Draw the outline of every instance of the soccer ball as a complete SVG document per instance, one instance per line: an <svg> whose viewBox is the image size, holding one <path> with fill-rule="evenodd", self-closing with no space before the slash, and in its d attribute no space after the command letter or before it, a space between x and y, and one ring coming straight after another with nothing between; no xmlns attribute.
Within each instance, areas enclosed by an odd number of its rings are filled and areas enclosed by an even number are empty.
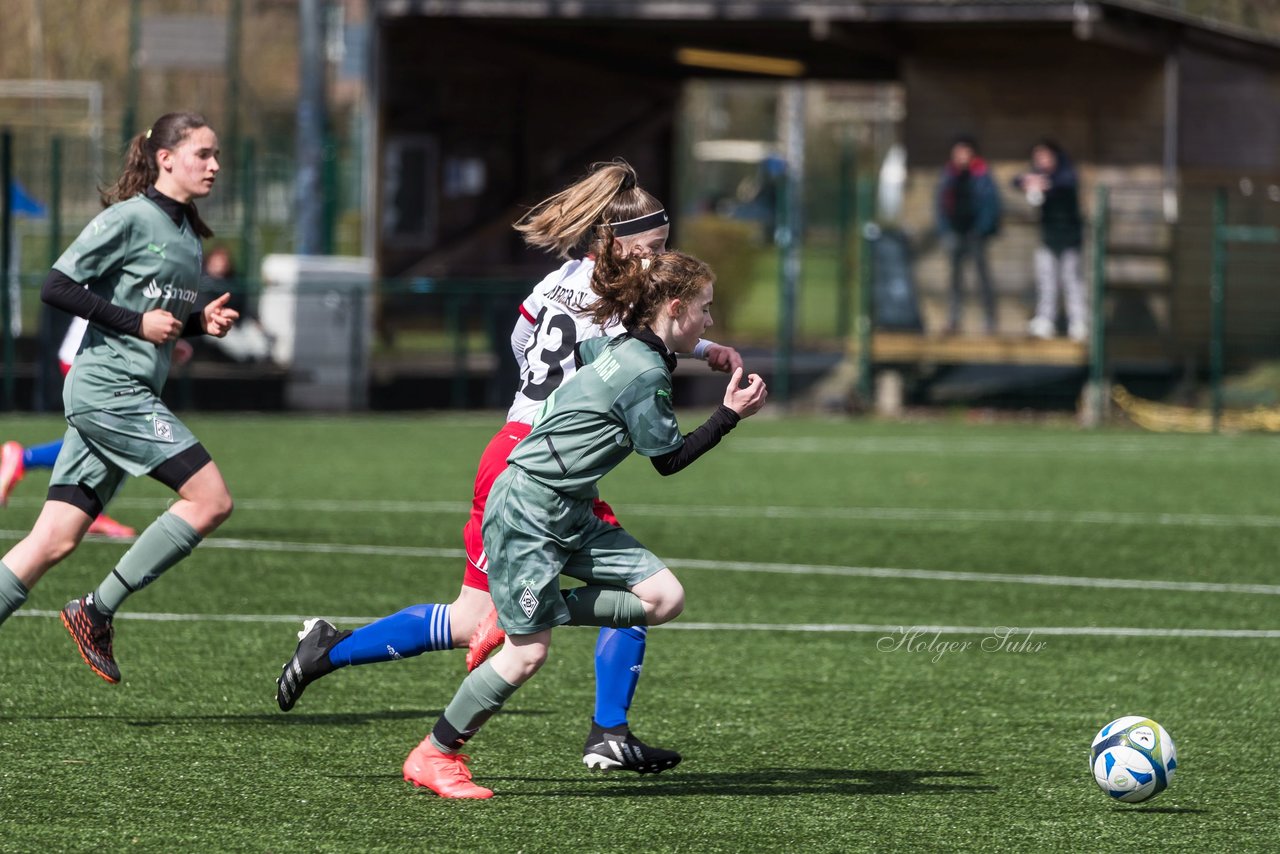
<svg viewBox="0 0 1280 854"><path fill-rule="evenodd" d="M1090 765L1095 780L1100 788L1113 799L1129 803L1144 802L1156 796L1170 785L1177 765L1176 748L1170 735L1156 721L1140 716L1126 716L1110 722L1100 730L1093 740L1090 751Z"/></svg>

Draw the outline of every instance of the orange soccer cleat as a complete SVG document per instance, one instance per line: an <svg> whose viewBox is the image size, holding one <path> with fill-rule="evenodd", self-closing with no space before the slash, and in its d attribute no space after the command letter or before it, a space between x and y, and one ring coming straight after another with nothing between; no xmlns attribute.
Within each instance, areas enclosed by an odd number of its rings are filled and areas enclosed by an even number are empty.
<svg viewBox="0 0 1280 854"><path fill-rule="evenodd" d="M61 611L61 620L74 641L85 662L96 674L109 683L116 684L121 681L121 674L113 656L113 639L114 631L111 617L100 614L86 596L69 602Z"/></svg>
<svg viewBox="0 0 1280 854"><path fill-rule="evenodd" d="M0 507L6 506L8 498L13 489L23 478L25 471L23 459L23 446L15 441L9 441L0 446Z"/></svg>
<svg viewBox="0 0 1280 854"><path fill-rule="evenodd" d="M415 786L428 788L441 797L459 799L486 799L492 797L493 791L471 782L471 772L467 764L470 757L464 754L448 754L435 747L428 736L408 756L403 767L404 779Z"/></svg>
<svg viewBox="0 0 1280 854"><path fill-rule="evenodd" d="M468 672L472 671L483 663L494 650L505 642L505 632L498 626L496 608L491 604L488 610L479 622L470 640L468 652L466 658L466 665Z"/></svg>
<svg viewBox="0 0 1280 854"><path fill-rule="evenodd" d="M136 534L136 530L103 514L99 514L87 529L88 533L101 535L111 538L133 538Z"/></svg>

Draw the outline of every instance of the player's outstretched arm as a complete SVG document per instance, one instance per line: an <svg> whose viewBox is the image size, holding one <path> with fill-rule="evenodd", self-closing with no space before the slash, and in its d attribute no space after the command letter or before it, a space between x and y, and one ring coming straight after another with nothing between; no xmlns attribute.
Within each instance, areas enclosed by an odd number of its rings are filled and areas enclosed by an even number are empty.
<svg viewBox="0 0 1280 854"><path fill-rule="evenodd" d="M657 471L666 477L685 468L716 445L741 419L757 412L764 404L767 394L764 382L758 375L752 374L747 388L739 388L742 378L742 368L736 368L726 390L725 401L704 424L685 436L680 447L664 455L652 458L652 463Z"/></svg>

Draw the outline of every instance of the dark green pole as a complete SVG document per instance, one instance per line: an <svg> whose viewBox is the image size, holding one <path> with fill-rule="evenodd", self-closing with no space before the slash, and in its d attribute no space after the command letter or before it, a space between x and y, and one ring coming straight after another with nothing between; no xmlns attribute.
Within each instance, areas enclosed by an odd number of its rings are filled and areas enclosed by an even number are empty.
<svg viewBox="0 0 1280 854"><path fill-rule="evenodd" d="M226 67L227 80L225 114L225 139L222 143L225 152L239 152L240 43L241 39L242 0L230 0L228 11L228 33ZM229 171L230 186L226 189L229 195L233 195L241 177L235 168Z"/></svg>
<svg viewBox="0 0 1280 854"><path fill-rule="evenodd" d="M1109 232L1109 187L1099 186L1096 193L1093 242L1094 251L1092 277L1092 290L1090 334L1090 391L1092 398L1092 427L1101 423L1106 402L1105 383L1105 308L1104 304L1107 245Z"/></svg>
<svg viewBox="0 0 1280 854"><path fill-rule="evenodd" d="M141 48L141 19L140 0L131 0L129 11L129 25L126 92L125 106L121 130L121 151L127 151L129 143L135 133L139 94L139 74L138 61Z"/></svg>
<svg viewBox="0 0 1280 854"><path fill-rule="evenodd" d="M326 133L326 139L323 151L322 168L322 203L323 207L322 224L322 253L328 255L334 254L335 234L339 203L339 156L338 145L332 134Z"/></svg>
<svg viewBox="0 0 1280 854"><path fill-rule="evenodd" d="M858 248L858 310L857 327L858 349L858 389L863 401L870 404L874 396L873 353L874 285L872 280L874 275L873 254L876 240L879 236L879 227L873 220L873 182L869 180L858 181L856 199L856 237Z"/></svg>
<svg viewBox="0 0 1280 854"><path fill-rule="evenodd" d="M837 300L836 335L843 340L850 334L850 317L852 309L853 254L852 243L855 239L854 205L853 196L856 191L854 181L854 171L855 161L852 142L847 135L842 144L839 173L838 200L838 239Z"/></svg>
<svg viewBox="0 0 1280 854"><path fill-rule="evenodd" d="M1212 213L1212 241L1210 298L1211 320L1210 345L1210 371L1212 410L1212 427L1214 434L1219 431L1223 402L1224 340L1225 314L1224 310L1225 294L1226 251L1225 234L1227 200L1225 190L1220 188L1215 192Z"/></svg>
<svg viewBox="0 0 1280 854"><path fill-rule="evenodd" d="M775 234L778 253L779 299L777 338L777 350L775 358L775 371L771 391L783 406L789 403L794 337L795 287L796 283L795 270L797 263L795 241L796 237L793 228L791 181L789 168L778 177L776 230Z"/></svg>
<svg viewBox="0 0 1280 854"><path fill-rule="evenodd" d="M0 409L11 411L14 407L15 381L14 375L15 359L15 344L12 333L12 307L10 296L12 205L12 133L7 129L0 133L0 319L4 365L2 396Z"/></svg>
<svg viewBox="0 0 1280 854"><path fill-rule="evenodd" d="M446 307L447 323L452 336L454 369L451 386L451 402L454 409L462 409L466 407L468 378L467 371L467 360L468 350L465 306L464 302L466 298L461 291L449 290L446 297ZM451 289L457 287L451 282L447 287Z"/></svg>
<svg viewBox="0 0 1280 854"><path fill-rule="evenodd" d="M58 385L58 375L55 369L53 354L57 351L56 328L56 311L48 306L41 306L39 326L40 354L39 358L38 381L35 385L34 409L41 412L48 411L54 407ZM50 138L50 164L48 265L52 267L61 254L61 221L62 138L56 135Z"/></svg>
<svg viewBox="0 0 1280 854"><path fill-rule="evenodd" d="M241 229L239 239L240 249L239 268L241 272L241 286L245 289L247 302L256 309L259 278L254 268L253 241L256 218L255 200L256 186L255 144L253 138L246 138L241 141L238 169L241 173L239 187L241 195Z"/></svg>
<svg viewBox="0 0 1280 854"><path fill-rule="evenodd" d="M63 148L62 138L56 135L51 138L50 155L49 230L50 235L48 261L51 268L62 252L61 235L62 226L61 209L62 159Z"/></svg>

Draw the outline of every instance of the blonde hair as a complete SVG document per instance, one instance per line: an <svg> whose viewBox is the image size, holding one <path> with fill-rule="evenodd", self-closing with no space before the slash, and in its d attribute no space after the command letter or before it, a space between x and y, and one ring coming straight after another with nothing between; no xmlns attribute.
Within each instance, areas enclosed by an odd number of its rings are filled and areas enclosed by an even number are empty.
<svg viewBox="0 0 1280 854"><path fill-rule="evenodd" d="M662 203L638 185L634 168L623 159L593 164L588 174L566 188L533 206L514 226L529 246L550 251L562 258L569 258L575 249L601 254L604 236L601 227L655 213L663 209Z"/></svg>
<svg viewBox="0 0 1280 854"><path fill-rule="evenodd" d="M203 115L187 112L177 112L163 115L146 131L134 137L127 148L124 169L115 183L100 191L101 204L106 207L143 193L156 182L159 176L157 155L160 150L174 150L194 130L209 126ZM203 238L213 237L213 232L199 216L194 203L188 203L189 218L195 231Z"/></svg>
<svg viewBox="0 0 1280 854"><path fill-rule="evenodd" d="M628 329L650 324L669 300L678 299L687 303L696 298L705 286L714 282L715 276L710 266L696 257L677 251L664 252L654 256L619 256L610 239L597 259L592 276L592 288L599 298L586 309L593 321L603 327L617 321Z"/></svg>

